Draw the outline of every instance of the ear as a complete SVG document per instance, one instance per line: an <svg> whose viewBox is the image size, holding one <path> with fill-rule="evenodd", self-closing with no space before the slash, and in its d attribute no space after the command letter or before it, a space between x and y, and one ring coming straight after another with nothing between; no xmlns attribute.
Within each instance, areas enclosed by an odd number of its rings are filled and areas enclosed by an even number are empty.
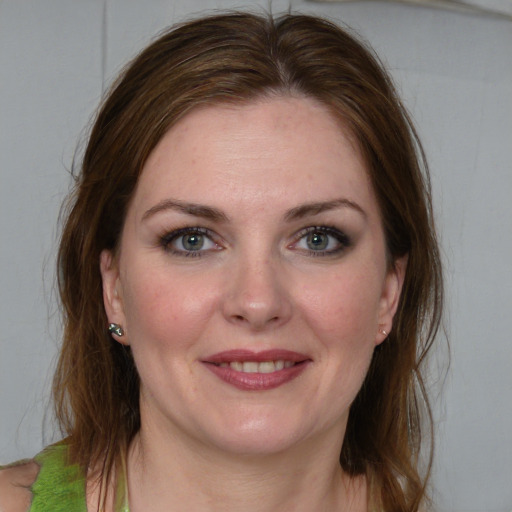
<svg viewBox="0 0 512 512"><path fill-rule="evenodd" d="M395 260L389 269L386 276L379 304L378 327L378 331L376 335L376 344L379 344L385 340L392 328L394 316L397 310L406 272L408 256L406 255Z"/></svg>
<svg viewBox="0 0 512 512"><path fill-rule="evenodd" d="M109 323L115 323L120 325L123 329L125 333L122 338L112 333L112 337L122 344L128 344L127 339L126 326L121 286L117 261L111 250L103 250L100 255L100 270L102 278L103 298L105 310Z"/></svg>

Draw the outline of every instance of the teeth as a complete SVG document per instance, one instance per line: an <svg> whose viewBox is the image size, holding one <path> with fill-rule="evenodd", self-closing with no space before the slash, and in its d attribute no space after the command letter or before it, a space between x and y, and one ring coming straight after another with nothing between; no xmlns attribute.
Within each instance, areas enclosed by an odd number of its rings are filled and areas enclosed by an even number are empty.
<svg viewBox="0 0 512 512"><path fill-rule="evenodd" d="M263 362L259 363L258 368L258 372L261 373L271 373L275 371L276 371L276 366L274 362L270 361L268 362Z"/></svg>
<svg viewBox="0 0 512 512"><path fill-rule="evenodd" d="M220 367L229 367L234 370L245 373L270 373L294 366L295 363L291 361L278 360L276 361L268 361L260 362L248 361L242 362L236 361L228 363L220 363Z"/></svg>
<svg viewBox="0 0 512 512"><path fill-rule="evenodd" d="M243 363L239 362L232 362L231 364L230 362L230 367L235 370L238 371L243 371Z"/></svg>
<svg viewBox="0 0 512 512"><path fill-rule="evenodd" d="M242 367L242 372L247 373L257 373L259 368L259 364L256 362L252 362L246 361L248 362L243 362Z"/></svg>

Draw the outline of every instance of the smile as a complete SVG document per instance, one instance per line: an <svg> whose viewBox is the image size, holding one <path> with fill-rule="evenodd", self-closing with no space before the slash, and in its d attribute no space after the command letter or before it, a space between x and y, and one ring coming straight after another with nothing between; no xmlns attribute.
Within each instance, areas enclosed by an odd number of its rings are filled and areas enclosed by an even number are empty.
<svg viewBox="0 0 512 512"><path fill-rule="evenodd" d="M224 382L241 390L248 391L260 391L274 389L291 381L300 375L307 367L311 360L307 355L285 350L272 350L260 352L254 352L246 350L233 350L215 354L202 361L209 370Z"/></svg>
<svg viewBox="0 0 512 512"><path fill-rule="evenodd" d="M295 365L293 361L278 360L276 361L263 361L265 362L247 361L243 362L239 361L230 362L230 363L225 362L218 364L222 368L226 368L228 367L236 371L247 373L271 373L282 370L285 368L289 368Z"/></svg>

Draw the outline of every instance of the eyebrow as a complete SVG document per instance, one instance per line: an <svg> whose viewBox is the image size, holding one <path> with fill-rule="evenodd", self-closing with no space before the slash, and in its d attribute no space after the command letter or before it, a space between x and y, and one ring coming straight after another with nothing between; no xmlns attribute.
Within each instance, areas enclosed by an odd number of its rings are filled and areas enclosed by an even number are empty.
<svg viewBox="0 0 512 512"><path fill-rule="evenodd" d="M146 211L143 215L142 219L143 221L162 211L173 210L193 216L220 222L228 222L229 218L225 213L216 208L200 204L185 202L174 199L167 199L160 202ZM366 218L366 212L356 203L350 200L343 198L335 200L309 203L291 209L286 212L284 219L289 222L309 216L317 215L323 212L346 207L350 208L358 212Z"/></svg>
<svg viewBox="0 0 512 512"><path fill-rule="evenodd" d="M298 220L307 216L312 216L317 215L323 212L335 209L347 207L357 211L366 219L367 215L363 208L356 203L350 200L343 198L333 200L322 202L316 202L310 203L296 207L288 211L285 216L286 221Z"/></svg>
<svg viewBox="0 0 512 512"><path fill-rule="evenodd" d="M228 217L220 210L216 208L198 204L185 202L173 199L167 199L160 202L145 212L142 218L143 221L152 216L162 211L169 210L173 210L190 215L207 219L214 221L219 221L224 222L228 221Z"/></svg>

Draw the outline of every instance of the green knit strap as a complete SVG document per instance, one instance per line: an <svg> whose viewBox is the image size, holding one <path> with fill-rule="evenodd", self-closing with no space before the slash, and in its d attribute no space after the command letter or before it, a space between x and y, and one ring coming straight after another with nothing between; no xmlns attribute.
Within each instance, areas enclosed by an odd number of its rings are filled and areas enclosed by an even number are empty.
<svg viewBox="0 0 512 512"><path fill-rule="evenodd" d="M85 479L82 471L78 465L68 465L68 452L66 444L60 443L48 447L34 458L40 467L39 473L36 480L32 486L33 499L29 512L87 512L85 497Z"/></svg>
<svg viewBox="0 0 512 512"><path fill-rule="evenodd" d="M128 499L128 490L127 473L125 451L121 451L121 463L119 469L119 473L117 478L115 500L115 512L130 512L129 508Z"/></svg>

